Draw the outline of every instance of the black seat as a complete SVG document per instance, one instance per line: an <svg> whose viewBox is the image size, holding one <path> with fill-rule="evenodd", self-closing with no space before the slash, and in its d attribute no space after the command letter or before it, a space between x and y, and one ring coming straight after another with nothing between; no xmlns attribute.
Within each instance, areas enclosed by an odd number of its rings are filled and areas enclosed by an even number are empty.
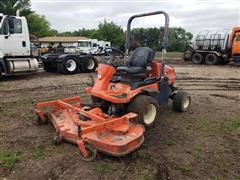
<svg viewBox="0 0 240 180"><path fill-rule="evenodd" d="M154 57L155 53L155 51L148 47L139 47L134 50L132 55L129 59L126 65L127 66L121 67L117 67L117 71L120 72L124 72L128 74L143 74L147 71L146 70L147 67Z"/></svg>

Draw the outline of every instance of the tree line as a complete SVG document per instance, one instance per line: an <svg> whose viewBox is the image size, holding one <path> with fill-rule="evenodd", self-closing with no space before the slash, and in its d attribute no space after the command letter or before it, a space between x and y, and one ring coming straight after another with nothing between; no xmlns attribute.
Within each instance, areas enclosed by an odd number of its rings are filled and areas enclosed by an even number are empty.
<svg viewBox="0 0 240 180"><path fill-rule="evenodd" d="M21 15L26 17L30 33L38 37L53 36L83 36L94 39L109 41L111 42L112 46L122 49L124 49L125 33L121 26L114 22L108 22L105 20L98 24L97 28L93 29L87 29L83 28L75 31L61 32L61 33L56 30L52 29L49 23L44 16L39 15L35 12L31 10L31 5L30 0L0 0L0 12L10 15L15 15L17 10L20 10ZM138 46L147 46L152 48L156 50L161 50L161 43L163 32L163 27L155 28L136 28L132 30L132 35L131 39L135 47ZM168 51L184 51L191 41L193 36L190 32L186 32L183 28L179 27L173 27L169 29L169 34Z"/></svg>

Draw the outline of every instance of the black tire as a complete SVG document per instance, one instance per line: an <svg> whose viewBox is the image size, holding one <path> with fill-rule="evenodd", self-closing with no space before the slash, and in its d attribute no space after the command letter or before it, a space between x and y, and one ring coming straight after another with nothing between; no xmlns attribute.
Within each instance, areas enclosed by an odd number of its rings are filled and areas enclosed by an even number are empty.
<svg viewBox="0 0 240 180"><path fill-rule="evenodd" d="M151 127L153 126L156 121L158 121L160 113L159 110L159 105L157 101L157 100L150 96L146 95L138 95L129 103L127 108L127 112L132 112L137 114L138 115L135 120L139 123L144 125L146 128ZM152 114L154 113L156 115L151 115L152 112ZM150 117L146 115L149 114L150 116ZM154 112L155 111L157 112Z"/></svg>
<svg viewBox="0 0 240 180"><path fill-rule="evenodd" d="M0 66L0 81L1 81L3 76L2 75L2 70Z"/></svg>
<svg viewBox="0 0 240 180"><path fill-rule="evenodd" d="M55 145L60 145L62 141L62 138L58 135L54 135L52 139L52 143Z"/></svg>
<svg viewBox="0 0 240 180"><path fill-rule="evenodd" d="M192 56L192 62L195 64L202 64L203 62L203 55L199 53L194 53Z"/></svg>
<svg viewBox="0 0 240 180"><path fill-rule="evenodd" d="M205 58L205 61L207 65L216 65L220 63L220 58L216 55L217 54L212 53L208 54Z"/></svg>
<svg viewBox="0 0 240 180"><path fill-rule="evenodd" d="M73 74L77 73L78 69L78 65L77 61L75 57L66 57L60 64L59 61L57 65L58 71L59 72L63 74Z"/></svg>
<svg viewBox="0 0 240 180"><path fill-rule="evenodd" d="M100 98L95 96L91 96L91 100L93 104L100 104L100 106L101 110L105 113L107 113L110 105L110 103Z"/></svg>
<svg viewBox="0 0 240 180"><path fill-rule="evenodd" d="M181 92L177 92L174 96L173 101L173 108L175 111L182 112L186 112L189 108L191 104L191 97L188 93L180 91Z"/></svg>
<svg viewBox="0 0 240 180"><path fill-rule="evenodd" d="M37 126L38 125L43 125L48 123L49 119L47 115L45 113L44 115L44 119L42 119L37 115L35 119L36 119Z"/></svg>
<svg viewBox="0 0 240 180"><path fill-rule="evenodd" d="M81 154L81 151L80 154L80 158L85 161L89 161L88 162L92 161L96 158L97 154L97 150L96 147L90 144L86 144L88 145L85 145L85 147L87 151L89 154L89 156L85 157Z"/></svg>
<svg viewBox="0 0 240 180"><path fill-rule="evenodd" d="M55 72L56 70L56 68L53 68L51 64L52 63L47 62L43 62L43 66L45 71L48 72Z"/></svg>
<svg viewBox="0 0 240 180"><path fill-rule="evenodd" d="M96 69L98 65L98 64L97 60L93 57L89 57L88 59L84 60L84 61L81 66L81 71L85 73L92 72L94 72Z"/></svg>

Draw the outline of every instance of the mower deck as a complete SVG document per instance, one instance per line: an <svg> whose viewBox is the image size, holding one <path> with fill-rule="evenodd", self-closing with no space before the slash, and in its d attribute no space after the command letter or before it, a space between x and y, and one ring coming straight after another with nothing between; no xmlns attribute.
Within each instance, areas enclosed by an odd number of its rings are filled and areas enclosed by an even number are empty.
<svg viewBox="0 0 240 180"><path fill-rule="evenodd" d="M136 117L137 115L133 113L128 113L123 116L119 117L111 117L104 113L103 113L101 109L97 107L93 108L82 106L80 102L80 97L74 97L65 99L41 103L35 104L35 111L39 118L39 120L43 122L47 120L47 117L42 108L51 108L48 110L50 119L56 130L56 133L59 139L63 139L72 143L77 144L83 157L89 157L89 152L85 145L92 145L95 149L106 153L115 156L122 156L127 154L131 152L140 147L144 140L144 128L142 125L133 123L129 121L132 118Z"/></svg>

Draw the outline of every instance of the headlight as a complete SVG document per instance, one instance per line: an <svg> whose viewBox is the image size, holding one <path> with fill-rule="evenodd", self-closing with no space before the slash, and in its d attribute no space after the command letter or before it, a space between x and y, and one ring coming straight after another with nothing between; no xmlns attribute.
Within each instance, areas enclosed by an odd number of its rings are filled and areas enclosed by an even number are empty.
<svg viewBox="0 0 240 180"><path fill-rule="evenodd" d="M98 74L98 79L101 79L102 77L102 75L100 74Z"/></svg>

